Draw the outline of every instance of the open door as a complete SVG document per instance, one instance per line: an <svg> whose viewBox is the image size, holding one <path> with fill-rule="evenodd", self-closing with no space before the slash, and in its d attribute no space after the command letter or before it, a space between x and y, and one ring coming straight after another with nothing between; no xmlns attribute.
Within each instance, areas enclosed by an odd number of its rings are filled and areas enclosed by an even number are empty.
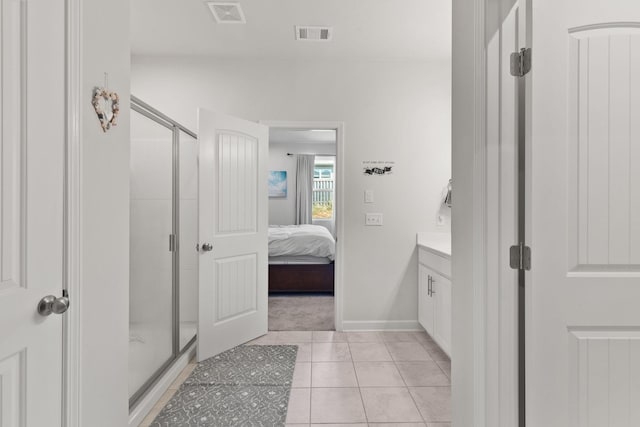
<svg viewBox="0 0 640 427"><path fill-rule="evenodd" d="M531 269L527 274L527 426L640 426L640 232L640 3L636 0L572 0L538 1L532 3L532 61L530 78L529 192L530 196L528 238L531 249Z"/></svg>
<svg viewBox="0 0 640 427"><path fill-rule="evenodd" d="M268 305L268 281L267 260L268 252L267 231L268 227L267 194L268 127L252 122L199 109L198 114L199 161L199 282L198 361L203 360L267 333Z"/></svg>
<svg viewBox="0 0 640 427"><path fill-rule="evenodd" d="M65 1L0 1L0 187L0 426L36 427L41 426L58 427L62 425L63 389L63 319L69 300L63 293L65 278L63 267L65 263L64 242L65 125L66 121L65 104ZM77 309L72 302L71 310Z"/></svg>

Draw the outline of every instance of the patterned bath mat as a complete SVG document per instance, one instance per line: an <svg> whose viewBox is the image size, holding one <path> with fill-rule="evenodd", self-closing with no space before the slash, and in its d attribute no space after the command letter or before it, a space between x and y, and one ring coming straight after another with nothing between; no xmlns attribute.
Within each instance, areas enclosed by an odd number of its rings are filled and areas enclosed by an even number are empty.
<svg viewBox="0 0 640 427"><path fill-rule="evenodd" d="M263 426L267 427L284 426L297 351L297 346L283 345L260 346L256 345L249 345L236 347L200 363L186 380L152 423L151 427L170 427L195 426L202 427Z"/></svg>

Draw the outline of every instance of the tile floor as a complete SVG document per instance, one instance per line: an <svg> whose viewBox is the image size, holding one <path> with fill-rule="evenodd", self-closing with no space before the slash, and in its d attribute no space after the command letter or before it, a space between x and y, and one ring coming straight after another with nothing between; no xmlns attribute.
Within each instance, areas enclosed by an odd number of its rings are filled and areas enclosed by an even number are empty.
<svg viewBox="0 0 640 427"><path fill-rule="evenodd" d="M398 427L450 427L450 360L427 334L422 332L348 332L316 331L283 331L272 332L249 343L258 345L281 344L298 344L298 352L287 416L287 427L301 426ZM142 423L141 427L148 426L196 365L189 364Z"/></svg>

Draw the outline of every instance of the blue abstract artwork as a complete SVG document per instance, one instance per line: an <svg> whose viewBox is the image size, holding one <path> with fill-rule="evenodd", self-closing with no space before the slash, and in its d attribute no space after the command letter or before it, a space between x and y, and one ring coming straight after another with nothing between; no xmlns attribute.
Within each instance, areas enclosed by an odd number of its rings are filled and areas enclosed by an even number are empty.
<svg viewBox="0 0 640 427"><path fill-rule="evenodd" d="M269 197L274 198L287 198L287 171L269 171L268 189L268 193Z"/></svg>

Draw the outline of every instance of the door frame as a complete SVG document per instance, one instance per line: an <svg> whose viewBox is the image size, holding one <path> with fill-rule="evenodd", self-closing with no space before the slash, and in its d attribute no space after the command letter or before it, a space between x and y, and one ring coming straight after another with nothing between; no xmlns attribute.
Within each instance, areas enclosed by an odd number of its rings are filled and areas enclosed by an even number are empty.
<svg viewBox="0 0 640 427"><path fill-rule="evenodd" d="M504 349L517 348L518 342L513 337L501 336L498 332L506 326L512 327L511 319L501 318L488 310L486 306L497 307L499 312L514 305L500 299L500 292L490 292L487 273L500 268L500 253L498 245L488 246L490 229L499 228L499 207L491 204L490 195L499 192L499 180L489 179L494 173L489 167L489 155L487 143L487 35L489 15L499 9L500 0L454 0L453 5L452 123L453 179L456 194L452 212L452 271L453 279L452 406L456 408L452 420L454 424L475 427L512 426L505 421L509 414L518 411L517 402L500 402L500 389L517 384L517 375L499 368L500 364L487 363L504 354ZM500 420L496 425L493 420Z"/></svg>
<svg viewBox="0 0 640 427"><path fill-rule="evenodd" d="M344 164L345 123L340 121L285 121L261 120L258 122L272 128L283 128L336 129L336 168L338 177L335 188L336 214L335 220L336 224L336 247L334 281L334 321L336 331L343 331L343 264L344 245L343 241L344 231L344 175L345 177Z"/></svg>
<svg viewBox="0 0 640 427"><path fill-rule="evenodd" d="M82 416L81 398L82 352L81 326L82 312L81 301L82 286L80 285L82 258L81 232L82 218L81 212L82 202L81 195L82 151L81 138L83 115L82 88L82 0L66 0L66 103L65 179L63 200L64 212L64 261L63 272L67 290L70 296L70 307L63 319L62 337L63 341L62 394L62 426L67 427L80 427Z"/></svg>

